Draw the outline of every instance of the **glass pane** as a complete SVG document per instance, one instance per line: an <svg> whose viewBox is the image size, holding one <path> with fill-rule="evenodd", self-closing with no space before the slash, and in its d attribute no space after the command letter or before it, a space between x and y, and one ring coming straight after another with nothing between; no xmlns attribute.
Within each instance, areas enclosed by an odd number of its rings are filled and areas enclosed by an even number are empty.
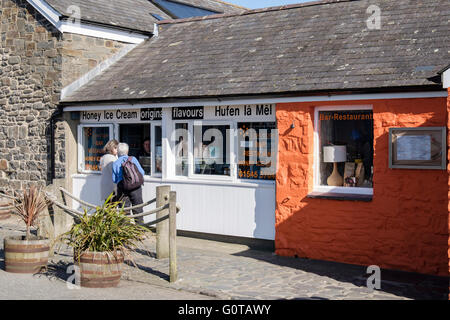
<svg viewBox="0 0 450 320"><path fill-rule="evenodd" d="M188 176L188 168L189 170L188 163L188 123L176 123L175 126L175 157L176 161L175 168L177 176Z"/></svg>
<svg viewBox="0 0 450 320"><path fill-rule="evenodd" d="M207 125L201 126L194 126L194 174L211 175L230 175L229 148L228 130L230 129L230 125Z"/></svg>
<svg viewBox="0 0 450 320"><path fill-rule="evenodd" d="M319 112L320 132L320 148L319 152L320 162L320 185L373 188L373 112L370 110L352 110L350 111L327 111Z"/></svg>
<svg viewBox="0 0 450 320"><path fill-rule="evenodd" d="M155 126L155 173L162 173L162 127L158 125L159 126Z"/></svg>
<svg viewBox="0 0 450 320"><path fill-rule="evenodd" d="M272 168L273 163L272 156L276 156L276 150L271 149L276 146L276 143L272 144L272 134L276 127L276 122L254 122L252 123L238 123L238 178L243 179L254 179L275 180L275 168Z"/></svg>
<svg viewBox="0 0 450 320"><path fill-rule="evenodd" d="M120 142L127 143L129 146L129 156L133 156L137 158L145 172L146 175L151 175L151 150L150 124L120 124Z"/></svg>
<svg viewBox="0 0 450 320"><path fill-rule="evenodd" d="M110 139L109 127L83 127L83 137L84 145L83 143L84 153L84 170L93 171L100 171L100 159L104 154L102 149Z"/></svg>

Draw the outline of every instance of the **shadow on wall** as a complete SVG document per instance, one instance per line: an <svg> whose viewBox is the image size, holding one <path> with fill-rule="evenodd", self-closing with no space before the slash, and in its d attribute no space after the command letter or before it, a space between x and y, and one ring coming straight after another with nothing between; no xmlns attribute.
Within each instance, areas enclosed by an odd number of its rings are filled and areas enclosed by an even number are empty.
<svg viewBox="0 0 450 320"><path fill-rule="evenodd" d="M82 200L92 204L101 206L103 202L103 199L101 199L101 191L100 187L101 177L99 174L88 174L83 178L84 182L82 186L77 186L81 189L79 197ZM78 210L82 210L79 203L75 202ZM78 188L74 187L74 191Z"/></svg>
<svg viewBox="0 0 450 320"><path fill-rule="evenodd" d="M308 133L308 138L284 128L280 128L280 169L277 175L277 202L276 253L283 256L306 258L300 259L264 256L253 256L276 264L289 266L359 285L365 285L366 266L377 265L385 269L382 273L382 289L393 293L406 290L405 296L419 297L421 288L437 297L443 292L448 293L448 174L441 170L416 170L388 169L388 132L390 127L445 126L446 113L439 100L416 99L411 101L394 101L368 102L374 106L374 194L372 202L344 201L306 198L311 188L311 155L313 107L303 104L303 114L309 114L309 122L303 120L303 128L296 128L297 132ZM297 110L288 105L280 115L283 121L291 123L288 116L308 117L295 112L302 109L300 105ZM408 289L397 287L396 283L404 281L416 285ZM439 275L443 277L397 271L386 271L393 269ZM411 111L411 104L416 104L420 112ZM346 267L343 263L353 263Z"/></svg>

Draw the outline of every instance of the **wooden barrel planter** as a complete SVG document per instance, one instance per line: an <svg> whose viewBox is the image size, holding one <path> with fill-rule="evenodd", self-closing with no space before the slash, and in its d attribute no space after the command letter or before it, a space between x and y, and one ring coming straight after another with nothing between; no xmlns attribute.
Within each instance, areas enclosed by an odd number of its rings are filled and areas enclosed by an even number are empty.
<svg viewBox="0 0 450 320"><path fill-rule="evenodd" d="M42 269L47 267L50 247L50 242L48 239L36 238L29 240L24 240L25 236L20 236L16 237L4 238L5 269L5 271L13 273L39 273Z"/></svg>
<svg viewBox="0 0 450 320"><path fill-rule="evenodd" d="M0 220L5 220L10 218L11 216L11 211L9 210L5 210L1 208L11 207L13 205L12 202L4 201L5 200L0 200Z"/></svg>
<svg viewBox="0 0 450 320"><path fill-rule="evenodd" d="M89 251L81 253L80 260L76 262L80 269L80 284L82 287L97 288L102 288L115 287L119 284L122 273L122 265L125 259L121 251L114 254L103 252L87 252Z"/></svg>

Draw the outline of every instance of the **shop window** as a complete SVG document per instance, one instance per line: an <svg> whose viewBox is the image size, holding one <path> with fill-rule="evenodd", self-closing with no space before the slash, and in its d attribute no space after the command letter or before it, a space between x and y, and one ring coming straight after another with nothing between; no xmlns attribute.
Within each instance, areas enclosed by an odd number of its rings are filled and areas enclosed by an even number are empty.
<svg viewBox="0 0 450 320"><path fill-rule="evenodd" d="M238 178L242 179L263 180L275 180L275 166L273 157L277 154L272 154L273 139L277 139L274 134L276 127L276 122L251 122L249 123L238 123Z"/></svg>
<svg viewBox="0 0 450 320"><path fill-rule="evenodd" d="M144 170L146 175L151 175L151 143L150 128L150 124L120 124L120 131L119 141L125 143L129 144L129 156L133 156L136 157Z"/></svg>
<svg viewBox="0 0 450 320"><path fill-rule="evenodd" d="M175 126L175 174L178 176L188 176L189 171L188 160L188 123L176 123Z"/></svg>
<svg viewBox="0 0 450 320"><path fill-rule="evenodd" d="M110 139L112 139L112 125L79 125L79 141L81 142L79 152L79 156L80 170L89 172L94 171L100 171L100 158L104 155L103 148Z"/></svg>
<svg viewBox="0 0 450 320"><path fill-rule="evenodd" d="M162 173L162 127L159 125L155 125L154 128L154 132L153 136L155 137L154 140L154 150L155 150L154 154L155 156L153 160L154 162L154 169L155 167L154 173L158 175Z"/></svg>
<svg viewBox="0 0 450 320"><path fill-rule="evenodd" d="M229 157L230 151L230 142L229 135L230 125L194 125L194 174L204 175L231 176Z"/></svg>
<svg viewBox="0 0 450 320"><path fill-rule="evenodd" d="M325 110L318 112L319 137L318 152L318 178L316 182L319 186L340 187L345 187L354 188L353 190L360 188L373 188L373 114L372 110Z"/></svg>

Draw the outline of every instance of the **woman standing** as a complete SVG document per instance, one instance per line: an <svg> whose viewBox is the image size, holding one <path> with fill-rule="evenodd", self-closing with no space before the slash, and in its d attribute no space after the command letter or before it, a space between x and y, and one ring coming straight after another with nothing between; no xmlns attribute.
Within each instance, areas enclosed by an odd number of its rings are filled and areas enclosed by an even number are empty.
<svg viewBox="0 0 450 320"><path fill-rule="evenodd" d="M104 147L103 150L106 153L100 158L101 178L101 197L102 201L106 200L112 192L116 193L116 186L113 182L112 177L112 168L114 161L118 160L117 153L117 149L119 142L114 139L108 142Z"/></svg>

